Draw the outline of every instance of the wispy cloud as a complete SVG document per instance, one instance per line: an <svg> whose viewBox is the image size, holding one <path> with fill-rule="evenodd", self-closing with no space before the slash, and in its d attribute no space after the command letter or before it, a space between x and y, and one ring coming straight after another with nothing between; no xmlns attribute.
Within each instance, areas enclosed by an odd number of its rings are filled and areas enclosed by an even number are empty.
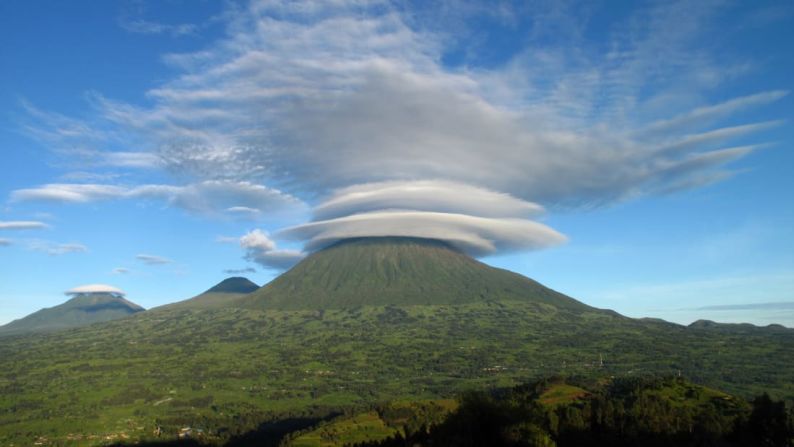
<svg viewBox="0 0 794 447"><path fill-rule="evenodd" d="M42 252L52 256L58 256L73 253L81 253L88 252L88 248L84 245L79 243L58 243L47 241L37 240L33 240L28 242L28 247L30 250Z"/></svg>
<svg viewBox="0 0 794 447"><path fill-rule="evenodd" d="M173 263L172 260L164 257L146 254L138 254L135 258L140 261L147 265L151 265L153 266L169 264Z"/></svg>
<svg viewBox="0 0 794 447"><path fill-rule="evenodd" d="M0 238L0 247L4 247L12 245L12 241L8 239L2 238Z"/></svg>
<svg viewBox="0 0 794 447"><path fill-rule="evenodd" d="M719 167L748 151L710 152L725 140L767 128L768 124L722 128L703 128L736 111L778 100L787 93L773 90L687 110L654 110L655 97L642 97L643 89L669 95L664 86L677 80L695 90L716 79L695 81L712 57L691 58L690 42L700 37L699 28L713 16L713 5L698 6L691 14L680 15L672 5L638 13L628 30L615 29L614 44L607 54L594 53L577 62L570 48L560 48L558 57L533 48L516 56L510 65L492 70L452 71L437 63L444 42L427 29L415 30L398 12L342 3L303 9L277 2L255 3L234 21L235 34L216 51L172 56L171 60L189 73L149 94L158 104L149 111L107 102L107 112L122 122L139 122L144 113L153 123L191 115L210 124L200 133L185 134L186 128L173 128L169 141L190 140L165 147L164 159L173 167L207 176L220 159L238 173L270 175L314 191L385 179L441 178L476 184L551 205L600 203L705 184L725 177ZM515 69L532 85L516 85ZM252 122L248 110L269 110ZM507 102L498 91L510 94Z"/></svg>
<svg viewBox="0 0 794 447"><path fill-rule="evenodd" d="M10 198L11 202L38 201L85 203L106 200L134 199L147 200L160 200L169 205L200 214L224 214L229 216L250 218L266 212L271 216L281 213L300 213L304 208L303 202L278 190L249 182L219 181L205 181L183 186L152 184L129 187L109 184L79 184L73 183L49 184L34 188L21 189L13 191Z"/></svg>
<svg viewBox="0 0 794 447"><path fill-rule="evenodd" d="M235 207L230 207L225 210L228 213L234 216L244 219L254 220L259 218L262 214L262 210L255 208L243 206L233 206Z"/></svg>
<svg viewBox="0 0 794 447"><path fill-rule="evenodd" d="M725 310L729 311L736 310L783 310L794 309L794 302L767 302L765 303L748 303L742 304L722 305L706 306L697 308L697 310Z"/></svg>
<svg viewBox="0 0 794 447"><path fill-rule="evenodd" d="M127 268L121 267L116 267L118 268L114 268L111 273L116 274L127 274L131 273L131 270Z"/></svg>
<svg viewBox="0 0 794 447"><path fill-rule="evenodd" d="M594 298L613 305L618 301L643 306L649 303L669 309L681 309L687 305L691 309L692 303L700 303L706 305L729 305L746 303L749 299L759 302L767 301L771 298L788 296L794 285L794 278L791 271L784 271L759 274L746 274L728 275L679 281L665 281L635 284L616 284L608 290L594 294Z"/></svg>
<svg viewBox="0 0 794 447"><path fill-rule="evenodd" d="M47 224L39 221L0 221L0 230L22 230L41 229L45 229L49 227Z"/></svg>
<svg viewBox="0 0 794 447"><path fill-rule="evenodd" d="M89 97L97 115L86 122L29 108L29 114L43 125L30 126L29 133L70 148L72 158L84 153L117 165L151 165L202 179L203 183L181 186L48 185L14 192L15 200L50 199L76 202L114 198L159 198L182 208L256 218L296 196L316 204L315 221L283 233L308 239L308 246L361 233L405 232L406 225L432 235L452 234L472 253L541 248L565 239L541 224L502 213L504 207L589 208L641 197L700 187L734 175L728 164L756 151L764 142L760 135L782 121L753 121L741 113L780 100L789 92L772 88L726 99L717 89L744 72L747 61L733 61L697 43L716 35L721 1L665 2L642 6L597 32L604 40L590 42L590 9L555 2L504 6L487 13L465 2L425 7L419 15L395 3L254 1L224 13L227 31L222 39L196 52L166 55L164 60L180 73L147 92L147 105L130 104L94 93ZM486 65L474 49L459 65L444 64L446 55L461 50L458 37L475 33L467 23L476 16L527 29L526 46ZM279 196L245 201L219 200L212 194L245 181ZM458 184L460 191L427 196L411 193L410 183ZM132 20L132 32L187 33L192 29ZM96 150L96 141L113 141L120 149L111 153ZM354 192L391 182L399 187L379 186L369 199ZM472 210L460 198L470 192ZM498 212L484 208L491 201ZM531 236L514 237L514 230Z"/></svg>
<svg viewBox="0 0 794 447"><path fill-rule="evenodd" d="M255 269L251 267L247 267L249 268L235 269L227 269L223 271L225 274L236 275L242 274L246 274L250 273L251 274L256 273L256 269Z"/></svg>
<svg viewBox="0 0 794 447"><path fill-rule="evenodd" d="M123 29L129 32L134 33L150 35L155 35L166 34L175 37L181 37L195 34L199 29L199 25L187 23L179 24L167 24L144 20L138 20L121 20L120 25Z"/></svg>

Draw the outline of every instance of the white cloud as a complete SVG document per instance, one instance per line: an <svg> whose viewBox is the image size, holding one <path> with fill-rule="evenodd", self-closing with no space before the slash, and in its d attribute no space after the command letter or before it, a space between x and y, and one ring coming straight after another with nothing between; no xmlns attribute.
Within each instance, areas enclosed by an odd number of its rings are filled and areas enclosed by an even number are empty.
<svg viewBox="0 0 794 447"><path fill-rule="evenodd" d="M40 187L16 190L11 193L11 202L36 201L69 202L72 203L84 203L99 200L105 200L124 197L127 193L127 189L118 186L97 184L48 184Z"/></svg>
<svg viewBox="0 0 794 447"><path fill-rule="evenodd" d="M47 241L37 240L33 240L28 242L28 247L30 250L42 252L52 256L58 256L71 253L81 253L88 252L88 248L84 245L79 243L58 243Z"/></svg>
<svg viewBox="0 0 794 447"><path fill-rule="evenodd" d="M422 14L389 2L254 1L226 12L226 37L199 51L164 56L180 75L147 92L148 105L133 105L94 94L90 99L98 115L87 122L28 108L38 123L27 130L37 138L70 148L66 154L126 167L153 166L204 180L187 186L153 185L134 186L53 184L13 192L12 200L45 199L78 202L116 198L157 199L190 211L254 218L280 208L304 209L297 196L311 203L327 197L314 211L316 221L284 231L284 235L309 239L309 248L354 235L407 235L455 240L458 247L472 253L541 248L564 241L562 234L527 219L547 208L593 207L653 194L695 188L732 176L727 165L761 146L744 141L782 123L777 121L756 122L738 113L782 99L788 91L770 90L726 99L718 87L744 72L747 61L731 61L696 44L720 32L715 26L720 2L667 2L635 8L626 18L607 23L597 44L585 36L593 34L587 8L557 3L513 4L486 11L467 2L422 7ZM477 16L496 20L505 26L527 21L526 47L498 62L476 63L488 58L460 44L478 41L468 19ZM139 32L174 32L163 25L141 22ZM447 54L467 50L459 66L444 65ZM273 248L245 247L259 254L279 252ZM117 152L100 151L96 147L121 147Z"/></svg>
<svg viewBox="0 0 794 447"><path fill-rule="evenodd" d="M170 259L159 256L144 254L138 254L135 258L140 261L148 265L163 265L172 263L174 262Z"/></svg>
<svg viewBox="0 0 794 447"><path fill-rule="evenodd" d="M101 154L101 160L100 164L113 167L138 168L153 168L159 166L161 162L160 158L155 154L144 152L131 152L118 151L114 152L106 152Z"/></svg>
<svg viewBox="0 0 794 447"><path fill-rule="evenodd" d="M489 217L524 217L540 215L544 209L539 205L522 200L503 193L499 193L465 184L442 181L394 181L358 185L341 189L334 192L331 197L314 208L313 213L315 219L320 220L341 217L358 213L390 209L403 210L448 212Z"/></svg>
<svg viewBox="0 0 794 447"><path fill-rule="evenodd" d="M528 219L542 214L542 206L507 195L465 184L445 181L393 181L358 185L337 190L327 200L314 207L314 221L280 231L277 236L307 241L306 250L317 250L346 238L398 236L442 240L462 251L478 256L514 250L534 250L559 244L567 240L564 236L544 225Z"/></svg>
<svg viewBox="0 0 794 447"><path fill-rule="evenodd" d="M276 244L266 233L259 229L255 229L242 236L239 241L242 248L248 249L252 249L260 251L270 251L276 249Z"/></svg>
<svg viewBox="0 0 794 447"><path fill-rule="evenodd" d="M268 269L281 270L287 270L293 266L305 257L305 253L299 250L283 249L278 249L276 250L255 252L250 250L246 256L247 260L258 263L260 265Z"/></svg>
<svg viewBox="0 0 794 447"><path fill-rule="evenodd" d="M39 221L0 221L0 230L18 230L41 229L45 229L49 227L47 224Z"/></svg>
<svg viewBox="0 0 794 447"><path fill-rule="evenodd" d="M93 182L106 182L118 179L121 175L117 173L103 172L71 171L59 176L59 179L69 182L82 182L86 183Z"/></svg>
<svg viewBox="0 0 794 447"><path fill-rule="evenodd" d="M116 267L118 268L114 268L112 271L113 274L128 274L132 271L130 269L122 267Z"/></svg>
<svg viewBox="0 0 794 447"><path fill-rule="evenodd" d="M11 195L11 202L36 201L44 201L78 203L85 203L104 200L137 199L150 199L161 200L172 206L200 214L215 214L240 215L239 209L247 209L246 217L252 216L253 210L270 215L300 212L305 207L301 201L276 189L243 181L239 182L210 180L183 186L153 184L130 187L104 184L49 184L34 188L14 190Z"/></svg>
<svg viewBox="0 0 794 447"><path fill-rule="evenodd" d="M111 294L115 295L122 296L126 295L126 293L120 289L115 287L103 284L90 284L73 288L65 292L66 295L94 294Z"/></svg>
<svg viewBox="0 0 794 447"><path fill-rule="evenodd" d="M0 247L4 247L12 245L12 241L8 239L2 238L0 238Z"/></svg>
<svg viewBox="0 0 794 447"><path fill-rule="evenodd" d="M228 213L234 216L244 219L254 220L260 217L263 212L259 209L242 206L233 206L235 207L230 207L225 210Z"/></svg>
<svg viewBox="0 0 794 447"><path fill-rule="evenodd" d="M278 249L276 244L266 233L259 229L255 229L242 236L239 240L240 245L245 251L245 259L252 262L255 262L268 269L284 270L292 266L303 258L305 254L299 250Z"/></svg>
<svg viewBox="0 0 794 447"><path fill-rule="evenodd" d="M740 110L778 100L787 92L768 91L715 104L670 109L656 106L674 83L699 92L719 83L716 79L698 80L712 58L692 56L691 44L714 13L711 5L702 5L683 16L674 4L636 13L629 30L614 29L615 41L606 54L574 55L568 47L545 53L541 48L529 48L502 67L491 69L452 70L439 64L446 41L430 28L416 27L393 8L341 2L326 6L255 2L230 23L230 38L198 54L171 55L170 61L186 71L183 76L149 93L157 104L149 110L105 101L105 113L122 125L147 121L167 142L162 156L172 168L202 175L231 175L215 168L220 162L237 175L262 176L292 185L298 193L323 194L334 188L387 180L437 179L467 183L550 205L594 205L719 180L728 174L719 167L741 155L701 158L696 167L689 160L715 149L719 142L766 129L767 124L721 128L713 123ZM197 133L192 126L169 126L174 121L194 122L199 115L206 125ZM566 15L542 10L538 15L555 21Z"/></svg>
<svg viewBox="0 0 794 447"><path fill-rule="evenodd" d="M233 269L226 269L222 271L226 274L235 275L237 275L251 273L251 274L256 273L256 269L251 267L247 267L249 268Z"/></svg>
<svg viewBox="0 0 794 447"><path fill-rule="evenodd" d="M181 37L195 34L199 28L197 25L188 23L182 24L167 24L138 19L130 21L122 20L120 23L121 27L128 32L140 34L153 35L167 34L173 37Z"/></svg>
<svg viewBox="0 0 794 447"><path fill-rule="evenodd" d="M481 256L513 250L535 250L560 244L566 241L565 236L542 224L525 219L481 217L458 214L417 211L384 211L364 213L333 219L307 223L283 230L277 234L281 237L308 241L306 248L310 250L320 249L343 239L365 237L401 236L442 240L459 249L474 256Z"/></svg>

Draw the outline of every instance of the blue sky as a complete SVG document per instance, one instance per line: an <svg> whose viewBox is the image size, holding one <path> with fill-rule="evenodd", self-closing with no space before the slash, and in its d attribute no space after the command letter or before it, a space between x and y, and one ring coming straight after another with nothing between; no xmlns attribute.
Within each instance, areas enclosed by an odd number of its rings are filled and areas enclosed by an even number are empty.
<svg viewBox="0 0 794 447"><path fill-rule="evenodd" d="M443 239L493 265L517 271L594 306L614 309L633 317L659 317L686 324L699 318L794 326L794 202L792 110L794 7L790 2L626 2L550 3L444 1L428 6L427 2L58 2L20 1L0 4L0 146L3 155L0 182L0 324L64 301L63 291L82 284L103 283L125 289L129 298L147 308L193 296L236 271L262 284L312 250L346 237L396 234Z"/></svg>

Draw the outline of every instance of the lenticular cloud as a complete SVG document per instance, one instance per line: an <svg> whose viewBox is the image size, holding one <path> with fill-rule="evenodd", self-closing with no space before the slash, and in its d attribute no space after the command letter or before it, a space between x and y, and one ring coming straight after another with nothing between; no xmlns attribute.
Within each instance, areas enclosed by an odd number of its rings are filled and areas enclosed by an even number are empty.
<svg viewBox="0 0 794 447"><path fill-rule="evenodd" d="M115 296L122 297L126 295L126 293L120 289L109 285L101 284L89 284L70 289L63 293L67 295L72 296L96 294L110 294Z"/></svg>
<svg viewBox="0 0 794 447"><path fill-rule="evenodd" d="M675 2L611 23L597 46L574 40L589 24L553 21L577 14L560 14L558 2L534 2L524 14L541 19L549 30L573 26L572 40L552 49L541 32L501 63L480 65L476 48L462 67L444 64L447 55L459 52L449 37L467 29L447 29L446 11L412 15L393 2L337 1L333 2L253 1L225 13L226 35L205 49L163 58L180 73L145 94L152 101L138 106L93 94L97 128L89 132L59 132L60 128L91 129L94 125L29 107L36 135L76 158L87 157L102 165L165 169L198 180L192 185L52 185L15 191L11 200L50 200L80 202L116 199L158 199L189 211L257 220L272 218L276 209L314 207L312 221L276 232L275 236L304 241L309 251L348 237L402 236L441 239L473 255L543 248L564 242L565 237L537 221L545 206L551 209L592 208L648 195L699 187L733 175L728 165L763 146L743 139L783 123L734 114L781 100L788 91L770 90L726 99L718 84L731 78L702 75L729 72L721 59L691 50L707 36L709 14L680 15ZM300 259L300 252L244 246L248 257L268 268ZM116 153L67 149L109 145L107 138L124 149ZM123 145L135 140L147 153ZM701 13L716 6L704 4Z"/></svg>
<svg viewBox="0 0 794 447"><path fill-rule="evenodd" d="M315 209L315 219L311 222L281 231L278 236L306 241L306 250L316 250L348 238L401 236L441 240L462 251L474 256L482 256L506 251L539 249L563 243L567 238L549 227L528 218L542 213L542 206L504 194L459 183L439 181L415 181L411 182L388 182L359 185L339 190Z"/></svg>

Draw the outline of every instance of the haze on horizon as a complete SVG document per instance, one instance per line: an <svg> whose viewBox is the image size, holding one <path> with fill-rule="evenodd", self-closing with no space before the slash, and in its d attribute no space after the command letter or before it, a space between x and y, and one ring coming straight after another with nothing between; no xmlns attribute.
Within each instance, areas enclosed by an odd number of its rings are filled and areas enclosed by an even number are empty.
<svg viewBox="0 0 794 447"><path fill-rule="evenodd" d="M794 225L791 83L794 6L781 2L643 2L635 5L452 1L429 6L423 2L381 1L296 2L255 0L248 2L150 2L78 3L12 2L0 6L3 111L7 119L0 132L4 164L0 187L0 324L62 301L62 292L81 284L108 283L126 291L131 300L147 308L191 297L227 276L243 274L263 284L310 252L351 236L404 236L440 239L491 264L519 272L586 303L636 317L659 317L684 324L702 317L725 322L780 323L794 328Z"/></svg>

